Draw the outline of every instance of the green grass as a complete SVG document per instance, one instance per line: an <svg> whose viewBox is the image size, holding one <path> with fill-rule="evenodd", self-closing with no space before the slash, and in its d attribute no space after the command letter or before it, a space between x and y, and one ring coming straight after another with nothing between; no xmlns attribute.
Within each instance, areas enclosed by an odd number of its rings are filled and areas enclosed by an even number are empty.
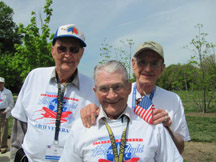
<svg viewBox="0 0 216 162"><path fill-rule="evenodd" d="M198 142L216 142L216 117L208 117L190 116L186 116L186 118L190 134L191 138L191 141Z"/></svg>

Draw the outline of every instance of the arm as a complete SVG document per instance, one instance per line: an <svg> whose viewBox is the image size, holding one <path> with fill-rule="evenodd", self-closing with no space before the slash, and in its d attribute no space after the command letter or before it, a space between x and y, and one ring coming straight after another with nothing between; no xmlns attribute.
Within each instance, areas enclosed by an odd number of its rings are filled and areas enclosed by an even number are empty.
<svg viewBox="0 0 216 162"><path fill-rule="evenodd" d="M154 109L153 112L153 125L160 124L158 123L163 123L164 127L165 126L173 140L181 155L183 153L184 149L184 141L178 134L171 131L170 127L172 123L172 121L167 112L163 109Z"/></svg>
<svg viewBox="0 0 216 162"><path fill-rule="evenodd" d="M160 132L157 136L158 143L158 147L155 159L159 162L183 162L183 159L179 152L170 135L169 134L169 133L165 128L161 127Z"/></svg>
<svg viewBox="0 0 216 162"><path fill-rule="evenodd" d="M27 123L21 121L16 119L14 119L12 131L11 140L10 158L10 159L12 162L14 158L17 151L21 146L27 129Z"/></svg>
<svg viewBox="0 0 216 162"><path fill-rule="evenodd" d="M96 117L98 116L99 112L99 106L98 108L96 104L89 104L87 105L80 110L80 114L82 121L83 125L88 128L89 128L93 125L94 125L96 121Z"/></svg>
<svg viewBox="0 0 216 162"><path fill-rule="evenodd" d="M7 106L5 111L3 112L6 113L7 113L6 117L7 119L10 115L11 111L14 106L14 103L13 96L10 90L8 90L7 99Z"/></svg>

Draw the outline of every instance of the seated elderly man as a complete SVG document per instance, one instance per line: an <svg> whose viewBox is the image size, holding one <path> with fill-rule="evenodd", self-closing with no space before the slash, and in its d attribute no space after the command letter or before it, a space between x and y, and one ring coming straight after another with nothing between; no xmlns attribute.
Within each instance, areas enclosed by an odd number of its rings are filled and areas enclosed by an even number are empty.
<svg viewBox="0 0 216 162"><path fill-rule="evenodd" d="M131 90L131 83L129 83L127 71L125 67L120 62L114 61L110 61L104 64L96 66L94 70L94 76L95 84L94 91L101 105L99 115L97 118L96 124L90 128L87 128L83 126L81 119L75 121L67 139L60 162L69 162L73 161L80 162L85 161L94 162L108 162L110 161L121 162L125 161L130 162L142 162L146 161L151 162L178 162L183 160L169 134L162 124L154 125L150 125L134 113L132 109L127 106L127 100Z"/></svg>

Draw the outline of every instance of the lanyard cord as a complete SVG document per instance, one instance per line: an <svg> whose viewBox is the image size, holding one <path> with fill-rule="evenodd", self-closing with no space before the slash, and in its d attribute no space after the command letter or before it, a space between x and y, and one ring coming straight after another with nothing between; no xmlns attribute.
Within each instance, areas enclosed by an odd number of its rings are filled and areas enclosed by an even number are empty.
<svg viewBox="0 0 216 162"><path fill-rule="evenodd" d="M104 120L106 127L108 131L111 143L114 156L115 162L123 162L123 157L125 148L126 140L126 135L129 122L129 120L127 117L127 125L122 134L120 148L119 155L118 153L116 144L114 135L111 129L107 123L105 119Z"/></svg>
<svg viewBox="0 0 216 162"><path fill-rule="evenodd" d="M55 127L56 125L55 130L55 135L54 140L57 141L58 141L58 137L60 129L61 120L61 116L63 103L64 93L66 88L68 84L68 83L65 84L61 92L61 85L58 80L58 95L57 104L58 102L57 107L57 111L56 122Z"/></svg>

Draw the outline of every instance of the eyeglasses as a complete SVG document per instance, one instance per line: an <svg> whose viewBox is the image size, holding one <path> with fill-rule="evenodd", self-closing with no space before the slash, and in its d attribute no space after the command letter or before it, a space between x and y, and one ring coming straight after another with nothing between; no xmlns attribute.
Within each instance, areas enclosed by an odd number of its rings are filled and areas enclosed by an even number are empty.
<svg viewBox="0 0 216 162"><path fill-rule="evenodd" d="M63 46L58 46L57 49L58 53L62 54L67 52L68 51L67 47ZM80 47L70 47L69 49L70 53L76 54L79 53Z"/></svg>
<svg viewBox="0 0 216 162"><path fill-rule="evenodd" d="M106 94L110 91L110 88L112 88L112 90L116 93L122 92L120 91L123 90L125 88L125 84L119 83L111 85L104 85L96 87L96 90L97 88L99 92Z"/></svg>
<svg viewBox="0 0 216 162"><path fill-rule="evenodd" d="M153 68L157 68L161 67L162 64L160 60L156 60L156 61L149 62L146 60L137 60L137 62L138 66L142 67L146 67L149 63L150 65L150 67Z"/></svg>

